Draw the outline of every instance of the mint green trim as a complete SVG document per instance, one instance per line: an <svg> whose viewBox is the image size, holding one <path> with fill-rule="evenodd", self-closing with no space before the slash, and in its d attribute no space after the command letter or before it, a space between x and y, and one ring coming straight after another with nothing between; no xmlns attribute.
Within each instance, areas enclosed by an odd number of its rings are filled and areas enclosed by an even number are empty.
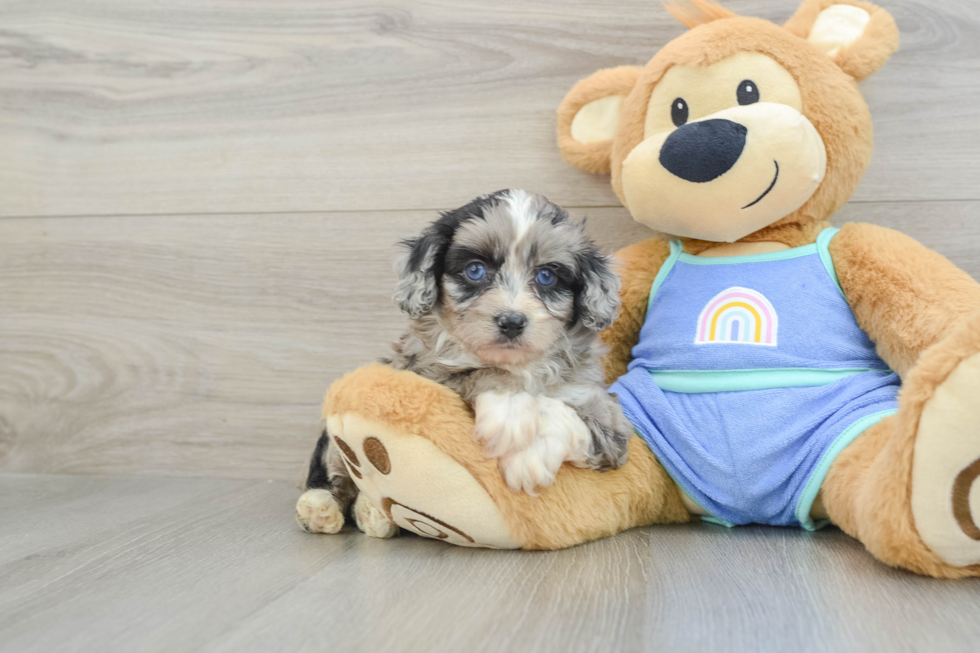
<svg viewBox="0 0 980 653"><path fill-rule="evenodd" d="M772 369L702 370L651 370L650 373L658 387L665 391L690 394L757 390L793 387L810 387L827 385L844 378L871 370L872 368L823 369L810 368L776 368Z"/></svg>
<svg viewBox="0 0 980 653"><path fill-rule="evenodd" d="M648 299L647 311L649 312L650 307L657 291L662 285L682 253L682 246L679 240L672 240L669 244L671 253L661 267L656 276L652 285Z"/></svg>
<svg viewBox="0 0 980 653"><path fill-rule="evenodd" d="M854 422L838 436L824 454L808 481L798 502L795 512L795 516L804 529L813 531L823 527L830 520L823 520L815 524L810 515L813 504L831 466L839 454L860 435L869 428L884 419L896 413L898 409L889 409L868 415Z"/></svg>
<svg viewBox="0 0 980 653"><path fill-rule="evenodd" d="M791 259L810 255L815 253L819 254L821 261L836 285L840 288L833 262L828 250L829 243L840 230L834 227L828 227L820 232L815 243L785 250L767 253L722 257L707 257L681 253L678 260L695 265L717 265L764 262ZM674 250L674 240L671 244L673 256Z"/></svg>
<svg viewBox="0 0 980 653"><path fill-rule="evenodd" d="M820 258L821 262L843 297L844 293L838 278L832 258L829 252L829 243L840 230L840 228L830 227L821 231L817 238L816 245Z"/></svg>
<svg viewBox="0 0 980 653"><path fill-rule="evenodd" d="M722 257L705 257L682 253L679 258L683 262L696 265L720 265L763 262L792 259L818 253L815 243L803 246L780 251L758 254Z"/></svg>

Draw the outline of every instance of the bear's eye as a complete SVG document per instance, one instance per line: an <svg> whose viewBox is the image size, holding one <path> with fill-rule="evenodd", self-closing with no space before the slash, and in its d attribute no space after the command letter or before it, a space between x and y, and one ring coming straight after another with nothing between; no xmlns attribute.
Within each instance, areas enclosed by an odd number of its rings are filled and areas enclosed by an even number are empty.
<svg viewBox="0 0 980 653"><path fill-rule="evenodd" d="M758 87L752 80L743 80L739 85L737 91L737 98L739 105L746 105L758 102L760 98Z"/></svg>
<svg viewBox="0 0 980 653"><path fill-rule="evenodd" d="M673 102L671 106L671 115L673 123L678 127L682 126L688 121L689 113L689 109L686 101L682 98L678 97Z"/></svg>

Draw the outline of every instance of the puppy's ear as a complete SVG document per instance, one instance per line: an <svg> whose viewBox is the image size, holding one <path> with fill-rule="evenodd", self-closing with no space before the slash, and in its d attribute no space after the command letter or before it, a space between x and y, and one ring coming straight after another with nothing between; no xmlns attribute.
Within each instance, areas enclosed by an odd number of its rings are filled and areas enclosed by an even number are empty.
<svg viewBox="0 0 980 653"><path fill-rule="evenodd" d="M642 71L640 67L624 66L600 70L576 84L565 97L558 109L558 143L562 156L570 165L586 171L598 174L609 174L611 169L612 142L619 124L621 107L625 98L633 89Z"/></svg>
<svg viewBox="0 0 980 653"><path fill-rule="evenodd" d="M863 0L804 0L795 14L784 26L788 31L808 41L826 54L846 73L860 81L870 76L883 66L899 46L899 32L892 16L883 9Z"/></svg>
<svg viewBox="0 0 980 653"><path fill-rule="evenodd" d="M403 312L415 319L431 311L438 299L439 289L439 278L442 272L443 258L451 240L451 232L448 234L435 223L423 231L419 237L405 240L401 244L407 251L400 255L396 261L396 270L398 277L393 298Z"/></svg>
<svg viewBox="0 0 980 653"><path fill-rule="evenodd" d="M580 319L583 325L596 332L604 330L612 324L617 317L620 304L620 279L613 269L610 257L603 255L596 249L579 260L583 284L578 301Z"/></svg>

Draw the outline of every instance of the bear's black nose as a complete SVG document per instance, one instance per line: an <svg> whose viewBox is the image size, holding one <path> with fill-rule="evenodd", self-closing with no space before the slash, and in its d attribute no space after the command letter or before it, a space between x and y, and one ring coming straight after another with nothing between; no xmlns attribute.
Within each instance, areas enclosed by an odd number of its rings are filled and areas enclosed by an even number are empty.
<svg viewBox="0 0 980 653"><path fill-rule="evenodd" d="M666 140L662 146L659 159L661 164L674 175L691 182L702 183L712 181L732 168L739 158L744 148L747 132L746 126L724 119L711 119L686 124L675 130Z"/></svg>

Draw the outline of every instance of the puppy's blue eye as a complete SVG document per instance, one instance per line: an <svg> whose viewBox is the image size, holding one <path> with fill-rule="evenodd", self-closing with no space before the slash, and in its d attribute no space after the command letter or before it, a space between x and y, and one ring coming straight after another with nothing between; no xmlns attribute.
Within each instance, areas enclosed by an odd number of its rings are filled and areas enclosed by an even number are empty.
<svg viewBox="0 0 980 653"><path fill-rule="evenodd" d="M537 283L543 286L550 286L555 283L556 279L555 273L549 269L543 267L537 274L535 279Z"/></svg>
<svg viewBox="0 0 980 653"><path fill-rule="evenodd" d="M485 278L486 274L485 266L481 263L477 262L473 262L468 265L465 270L466 276L473 281L479 281Z"/></svg>

